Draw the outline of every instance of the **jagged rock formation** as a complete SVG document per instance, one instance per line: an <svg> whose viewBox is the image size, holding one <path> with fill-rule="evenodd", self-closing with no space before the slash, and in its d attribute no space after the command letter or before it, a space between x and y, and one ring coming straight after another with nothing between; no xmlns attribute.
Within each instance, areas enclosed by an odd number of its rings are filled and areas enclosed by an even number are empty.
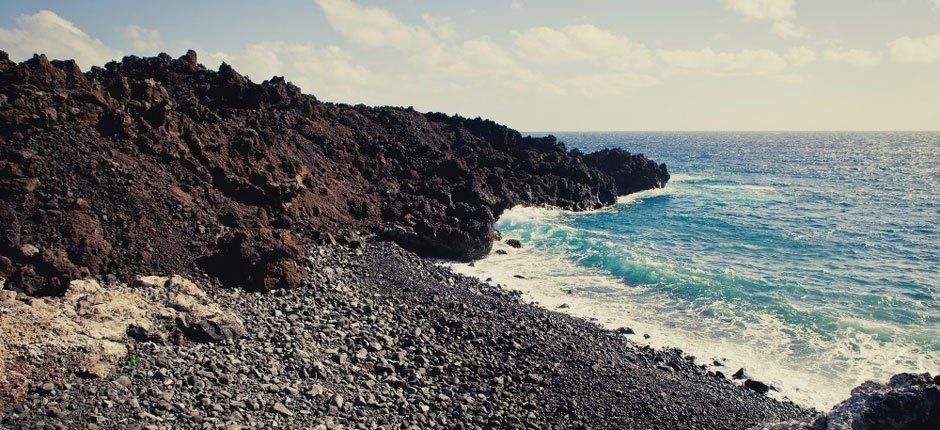
<svg viewBox="0 0 940 430"><path fill-rule="evenodd" d="M616 149L588 156L564 148L553 138L532 138L490 121L399 109L323 103L278 76L256 85L224 63L216 73L199 65L192 50L177 60L164 54L150 58L128 57L84 73L73 61L49 61L40 55L17 65L0 51L0 272L14 288L33 294L61 294L72 280L88 274L128 277L140 273L176 273L202 269L232 284L260 290L294 286L301 281L303 244L373 234L426 256L471 259L488 253L494 236L493 223L504 209L518 204L551 205L580 211L614 203L617 196L666 184L669 176L665 166Z"/></svg>
<svg viewBox="0 0 940 430"><path fill-rule="evenodd" d="M831 411L807 422L785 423L756 427L760 429L785 430L923 430L940 428L940 376L933 378L928 374L915 374L903 373L892 376L887 384L869 381L853 389L850 398L833 407Z"/></svg>

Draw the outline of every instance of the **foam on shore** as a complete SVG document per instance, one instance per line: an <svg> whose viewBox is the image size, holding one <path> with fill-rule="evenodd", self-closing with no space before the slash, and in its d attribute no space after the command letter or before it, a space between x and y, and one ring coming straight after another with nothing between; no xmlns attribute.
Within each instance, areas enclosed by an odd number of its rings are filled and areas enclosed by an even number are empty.
<svg viewBox="0 0 940 430"><path fill-rule="evenodd" d="M742 308L743 304L733 298L726 300L685 299L648 286L628 285L621 279L603 270L578 264L569 256L539 249L528 244L521 249L514 249L500 242L494 244L494 252L471 265L448 263L454 271L484 279L492 278L492 282L523 293L524 297L549 309L591 319L611 329L628 325L635 330L634 341L656 347L677 347L698 358L699 363L711 366L716 359L726 363L723 367L711 367L729 375L742 366L755 379L769 383L779 390L770 394L824 411L847 396L852 388L869 379L883 380L895 373L915 370L930 371L940 362L940 353L919 350L915 345L879 341L869 328L858 331L859 320L847 315L835 323L840 327L835 337L785 321L776 315ZM574 228L555 222L565 213L556 210L535 208L514 208L502 216L500 224L526 222L541 225L543 230L523 239L534 240L539 235L572 234ZM635 195L623 203L656 196L669 191L654 190ZM654 261L636 261L639 266L662 264ZM630 269L651 270L661 273L670 268Z"/></svg>

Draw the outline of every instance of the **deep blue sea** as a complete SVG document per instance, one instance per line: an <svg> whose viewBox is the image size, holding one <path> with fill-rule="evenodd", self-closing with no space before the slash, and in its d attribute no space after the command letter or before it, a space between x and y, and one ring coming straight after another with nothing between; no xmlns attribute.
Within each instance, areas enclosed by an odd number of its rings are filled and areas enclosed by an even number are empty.
<svg viewBox="0 0 940 430"><path fill-rule="evenodd" d="M587 152L615 146L666 163L673 177L665 188L624 197L613 207L584 214L542 208L513 208L497 223L504 236L523 240L524 248L517 250L497 244L509 254L493 254L473 266L457 265L456 270L485 277L523 291L528 299L567 312L613 327L627 325L637 330L636 340L659 346L674 346L696 356L699 362L729 375L739 367L778 388L776 395L823 409L846 397L850 389L867 378L883 379L898 371L940 372L940 133L554 133L563 143ZM725 362L725 367L713 366L714 359Z"/></svg>

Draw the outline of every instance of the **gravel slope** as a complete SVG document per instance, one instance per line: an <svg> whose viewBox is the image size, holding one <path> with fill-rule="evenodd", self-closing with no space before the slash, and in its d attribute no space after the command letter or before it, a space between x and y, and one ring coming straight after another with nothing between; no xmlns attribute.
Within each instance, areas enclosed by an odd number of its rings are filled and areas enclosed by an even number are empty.
<svg viewBox="0 0 940 430"><path fill-rule="evenodd" d="M623 336L584 321L521 302L517 295L440 268L393 245L382 243L353 249L337 246L310 250L311 270L304 287L261 295L210 287L209 294L244 320L246 336L213 344L190 343L164 345L127 341L137 364L122 363L105 379L36 381L26 399L10 408L0 422L4 428L220 428L324 427L378 428L696 428L741 429L770 420L808 418L812 413L789 403L782 403L708 374L677 351L656 351L635 346Z"/></svg>

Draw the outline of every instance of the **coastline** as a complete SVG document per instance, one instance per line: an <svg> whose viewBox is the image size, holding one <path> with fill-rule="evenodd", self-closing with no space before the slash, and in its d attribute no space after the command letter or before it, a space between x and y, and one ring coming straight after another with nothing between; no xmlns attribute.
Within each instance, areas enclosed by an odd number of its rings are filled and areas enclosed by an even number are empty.
<svg viewBox="0 0 940 430"><path fill-rule="evenodd" d="M686 307L676 308L668 295L637 285L625 285L623 280L601 270L575 264L562 255L535 249L525 238L503 234L502 241L497 241L490 255L471 263L444 261L439 263L456 272L486 281L492 285L519 292L524 300L550 310L594 322L610 330L629 328L636 333L628 336L635 343L659 349L677 348L696 357L696 363L713 372L720 372L740 386L745 380L730 378L739 369L744 369L748 376L774 387L766 394L781 401L792 401L804 407L825 411L847 398L856 387L870 380L880 381L902 372L932 372L930 355L900 349L861 344L873 348L866 353L882 367L845 368L835 364L826 367L798 366L798 356L790 356L794 343L818 341L811 333L796 333L779 321L771 320L752 325L730 320L718 326L704 322L705 317ZM502 214L513 222L543 222L557 216L588 216L592 213L615 210L615 206L631 204L638 200L669 193L669 187L641 192L619 198L614 206L587 212L574 212L542 207L516 207ZM899 364L901 356L912 362L918 356L918 365ZM521 240L522 248L505 244L508 239ZM846 338L842 343L857 347L853 339ZM675 175L677 183L683 180L682 175ZM735 330L733 337L726 330Z"/></svg>
<svg viewBox="0 0 940 430"><path fill-rule="evenodd" d="M180 344L127 341L137 360L133 365L122 359L105 379L80 379L73 375L51 383L37 375L24 398L0 422L7 428L32 428L38 421L72 426L90 421L103 428L135 422L178 427L237 424L335 427L363 422L375 425L417 425L423 427L481 426L486 428L544 424L600 428L740 428L811 416L813 411L772 399L710 374L677 350L657 350L635 344L623 336L585 320L524 303L517 294L450 271L386 242L355 249L340 246L311 249L313 266L302 288L246 297L244 292L206 285L210 298L242 318L246 335L214 344L184 342Z"/></svg>
<svg viewBox="0 0 940 430"><path fill-rule="evenodd" d="M0 118L4 123L0 161L0 222L6 227L0 237L0 373L13 376L0 380L0 425L7 427L179 427L192 428L389 426L511 428L527 425L584 428L742 428L813 416L814 411L764 396L767 386L754 380L745 388L715 374L678 349L646 347L595 323L524 302L517 294L437 266L430 258L472 260L488 254L494 242L496 216L517 205L549 205L583 212L636 198L636 191L663 188L671 177L665 164L617 148L588 153L568 149L554 137L534 138L488 120L419 112L409 108L353 106L320 101L278 76L257 85L224 63L217 73L200 65L193 50L180 57L128 57L84 73L74 61L50 61L41 54L17 65L0 50ZM904 375L891 386L912 402L875 404L882 412L921 420L914 411L937 410L937 380L925 375Z"/></svg>

